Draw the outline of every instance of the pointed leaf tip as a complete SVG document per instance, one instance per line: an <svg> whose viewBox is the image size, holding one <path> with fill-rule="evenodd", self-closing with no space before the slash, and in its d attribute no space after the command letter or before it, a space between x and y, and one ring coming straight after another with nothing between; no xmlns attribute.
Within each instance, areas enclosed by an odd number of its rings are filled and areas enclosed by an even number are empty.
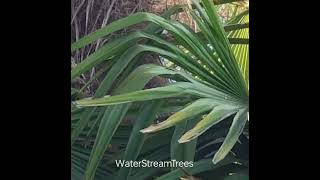
<svg viewBox="0 0 320 180"><path fill-rule="evenodd" d="M147 128L140 130L140 132L146 134L147 133L151 133L153 131L151 131Z"/></svg>

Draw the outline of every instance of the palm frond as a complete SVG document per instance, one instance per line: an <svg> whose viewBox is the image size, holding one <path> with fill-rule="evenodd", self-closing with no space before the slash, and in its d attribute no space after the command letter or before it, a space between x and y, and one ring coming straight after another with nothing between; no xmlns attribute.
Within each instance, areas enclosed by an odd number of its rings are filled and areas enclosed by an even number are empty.
<svg viewBox="0 0 320 180"><path fill-rule="evenodd" d="M89 148L82 151L73 151L72 166L74 178L82 178L89 180L107 177L113 179L117 173L117 178L121 179L144 178L143 170L138 170L123 168L117 171L110 167L110 161L116 157L131 160L142 158L158 160L169 159L194 160L197 152L197 143L204 143L199 137L207 133L213 127L229 118L233 118L230 128L221 146L214 152L213 163L209 159L196 162L195 167L188 170L191 175L238 161L228 157L232 149L236 143L248 119L248 98L249 94L248 85L248 45L230 43L230 39L242 38L248 40L247 31L248 16L241 14L242 18L237 17L224 27L219 19L212 1L208 0L197 1L193 0L193 10L186 7L175 8L163 17L148 13L138 13L114 22L105 27L82 38L71 45L72 53L114 32L139 23L147 22L151 23L147 28L141 31L137 31L107 43L72 69L71 78L74 79L84 73L103 62L110 61L112 65L93 97L76 100L72 105L72 148L89 142ZM187 72L183 72L156 65L147 64L134 69L129 65L139 60L142 54L153 53L166 58ZM183 10L188 11L199 27L200 32L195 32L183 23L169 19L170 14ZM133 128L125 130L123 135L119 134L121 127L121 121L133 111L138 118ZM172 80L166 86L149 89L143 89L146 84L157 75ZM128 145L112 158L108 154L109 161L102 162L106 156L106 152L111 144ZM147 137L162 138L161 133L171 138L171 142L163 143L160 147L149 141ZM182 170L176 169L157 179L175 179L184 175ZM159 111L175 112L160 123L152 123ZM162 30L167 30L174 40L170 41L161 35ZM166 111L160 104L168 101L175 102L168 106ZM116 80L124 75L128 75L119 84L115 85ZM142 110L134 110L137 103L139 107L143 101ZM101 171L101 166L108 164L107 171ZM155 174L159 170L153 169L148 175ZM210 146L214 140L210 138L206 145ZM78 91L72 91L73 95L78 94Z"/></svg>

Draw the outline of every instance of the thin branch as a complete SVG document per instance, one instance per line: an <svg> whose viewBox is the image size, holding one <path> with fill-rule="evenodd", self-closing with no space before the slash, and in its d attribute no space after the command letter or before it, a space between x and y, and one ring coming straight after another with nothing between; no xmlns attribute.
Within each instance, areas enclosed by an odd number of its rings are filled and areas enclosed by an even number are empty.
<svg viewBox="0 0 320 180"><path fill-rule="evenodd" d="M214 4L217 5L225 4L230 3L242 1L245 1L243 0L213 0Z"/></svg>
<svg viewBox="0 0 320 180"><path fill-rule="evenodd" d="M242 29L249 28L249 23L244 23L242 24L233 24L224 26L225 31L228 32L230 31Z"/></svg>

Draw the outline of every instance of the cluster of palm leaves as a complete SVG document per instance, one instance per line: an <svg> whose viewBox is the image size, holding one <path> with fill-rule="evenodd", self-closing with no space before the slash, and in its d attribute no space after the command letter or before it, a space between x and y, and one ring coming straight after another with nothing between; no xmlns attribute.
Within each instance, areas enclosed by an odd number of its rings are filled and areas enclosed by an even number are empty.
<svg viewBox="0 0 320 180"><path fill-rule="evenodd" d="M248 168L247 153L248 137L242 133L248 124L249 103L248 74L248 11L242 12L225 25L220 22L213 1L207 0L198 1L194 0L191 6L176 6L168 10L162 17L149 13L137 13L131 16L118 20L103 28L82 38L71 45L72 53L114 32L138 23L149 22L148 26L144 29L113 40L105 44L71 70L71 80L99 65L101 68L95 78L102 76L103 80L93 96L84 98L78 89L72 89L72 130L71 139L72 179L113 179L117 180L138 179L184 179L217 177L217 179L239 178L247 178ZM195 161L194 168L117 168L114 163L116 159L129 160L139 160L146 159L156 161L175 159L181 161ZM137 62L147 53L157 54L185 70L181 71L154 64L146 64L136 67ZM196 32L186 25L178 21L170 19L171 15L183 11L189 13L197 25L200 31ZM157 75L171 80L165 86L148 89L144 89L145 85ZM169 40L162 34L164 29L174 38Z"/></svg>

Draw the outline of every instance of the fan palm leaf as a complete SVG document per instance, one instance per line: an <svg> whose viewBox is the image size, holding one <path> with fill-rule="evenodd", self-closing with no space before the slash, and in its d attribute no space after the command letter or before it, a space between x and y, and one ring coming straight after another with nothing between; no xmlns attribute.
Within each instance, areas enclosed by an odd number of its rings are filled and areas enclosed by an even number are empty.
<svg viewBox="0 0 320 180"><path fill-rule="evenodd" d="M71 71L71 78L73 79L100 63L104 61L113 61L114 63L95 95L91 98L82 99L74 102L76 111L82 111L82 116L73 123L72 136L72 142L75 143L77 139L83 132L89 122L99 127L95 134L94 144L87 158L88 163L85 167L75 166L75 172L79 171L84 172L84 177L89 180L93 179L99 168L99 163L102 159L106 150L120 125L120 122L129 111L134 102L143 102L147 104L170 99L177 100L183 98L187 100L183 107L163 122L151 124L158 109L158 105L151 106L150 112L154 112L151 117L137 122L131 135L128 146L123 156L126 159L136 159L141 149L142 143L136 141L144 139L144 135L136 135L140 132L145 133L155 133L176 126L176 130L172 138L171 148L178 147L174 143L181 143L190 144L211 127L229 117L233 117L233 122L223 143L212 159L214 164L223 160L228 154L237 141L248 118L248 98L249 94L248 85L248 60L244 47L240 51L237 45L232 45L228 38L247 38L244 32L232 32L228 34L218 18L213 2L209 0L193 1L194 9L183 8L189 12L197 23L201 31L196 33L183 23L148 13L139 13L117 21L87 36L72 44L72 52L116 31L129 26L148 21L152 23L145 31L138 31L105 44L101 49L91 55ZM139 60L140 55L151 52L166 58L184 69L186 73L155 65L144 65L134 70L118 87L112 87L114 82L129 65L133 61ZM176 81L163 87L142 90L146 83L156 76L162 76ZM163 29L167 30L174 38L174 42L168 41L158 33ZM118 179L126 179L129 175L131 170L121 169ZM184 159L194 159L195 148L193 144L190 153L185 153ZM180 128L182 123L188 122L191 118L194 125L189 128ZM113 88L111 96L105 93ZM173 153L178 149L172 149L172 156L178 153ZM246 22L244 17L241 22ZM96 119L92 117L96 114Z"/></svg>

